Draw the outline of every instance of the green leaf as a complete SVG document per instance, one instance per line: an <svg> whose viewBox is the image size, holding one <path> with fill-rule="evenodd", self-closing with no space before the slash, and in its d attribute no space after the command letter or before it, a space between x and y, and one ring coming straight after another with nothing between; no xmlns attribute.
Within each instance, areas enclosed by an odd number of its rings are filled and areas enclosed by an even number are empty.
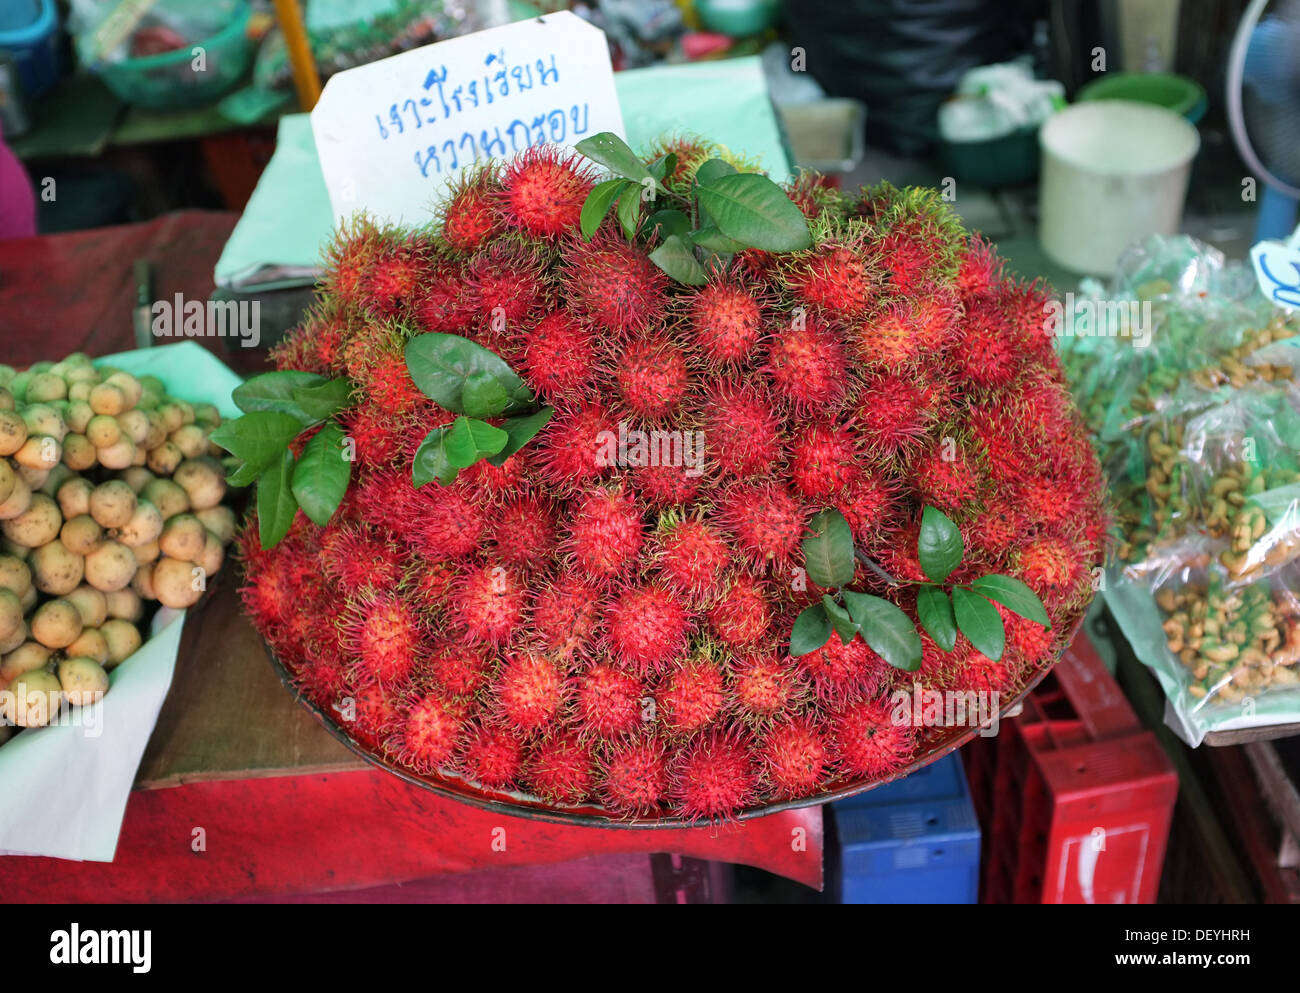
<svg viewBox="0 0 1300 993"><path fill-rule="evenodd" d="M832 633L832 623L823 605L819 603L806 608L798 615L792 627L790 639L790 655L797 657L808 654L821 648L826 644Z"/></svg>
<svg viewBox="0 0 1300 993"><path fill-rule="evenodd" d="M971 585L976 592L989 599L996 601L1015 613L1050 629L1050 619L1039 597L1024 582L1009 576L998 574L990 574L976 579Z"/></svg>
<svg viewBox="0 0 1300 993"><path fill-rule="evenodd" d="M412 474L413 485L418 488L434 480L443 485L448 485L454 481L458 472L457 468L451 465L447 457L445 446L445 439L449 429L445 427L440 427L431 431L422 442L413 459Z"/></svg>
<svg viewBox="0 0 1300 993"><path fill-rule="evenodd" d="M998 661L1002 656L1005 644L1005 633L1001 617L991 602L978 594L961 587L955 587L952 592L955 618L959 629L977 650L993 661Z"/></svg>
<svg viewBox="0 0 1300 993"><path fill-rule="evenodd" d="M646 165L622 139L610 132L602 132L578 142L575 146L576 150L586 157L609 169L611 173L638 183L647 178L652 180L655 178Z"/></svg>
<svg viewBox="0 0 1300 993"><path fill-rule="evenodd" d="M925 506L923 513L918 541L918 552L920 564L927 577L935 583L944 581L961 562L964 550L961 534L954 522L938 509L931 506Z"/></svg>
<svg viewBox="0 0 1300 993"><path fill-rule="evenodd" d="M650 254L650 259L662 270L679 283L696 286L707 283L707 276L703 267L695 256L690 244L679 235L672 234Z"/></svg>
<svg viewBox="0 0 1300 993"><path fill-rule="evenodd" d="M714 158L706 161L698 167L695 177L697 183L701 186L707 186L724 176L735 175L739 172L734 166L719 158Z"/></svg>
<svg viewBox="0 0 1300 993"><path fill-rule="evenodd" d="M490 464L500 466L512 455L519 450L542 429L554 413L554 408L546 406L535 413L524 416L508 419L502 423L501 428L510 438L501 450L487 459Z"/></svg>
<svg viewBox="0 0 1300 993"><path fill-rule="evenodd" d="M277 464L263 474L257 488L257 504L259 539L263 549L272 548L282 540L292 525L298 506L291 488L291 481L294 471L294 458L292 452L285 448Z"/></svg>
<svg viewBox="0 0 1300 993"><path fill-rule="evenodd" d="M880 597L845 590L843 597L851 615L868 645L891 665L905 671L915 671L921 667L922 643L911 619L896 604Z"/></svg>
<svg viewBox="0 0 1300 993"><path fill-rule="evenodd" d="M299 419L305 427L312 422L312 418L300 408L293 398L293 390L320 385L326 381L325 377L309 372L286 370L262 374L251 378L233 390L231 396L236 405L246 413L261 411L274 411L289 414Z"/></svg>
<svg viewBox="0 0 1300 993"><path fill-rule="evenodd" d="M630 240L635 239L639 229L642 204L641 189L636 187L630 187L619 199L617 207L617 216L625 237Z"/></svg>
<svg viewBox="0 0 1300 993"><path fill-rule="evenodd" d="M845 586L853 580L855 569L853 536L849 524L838 510L830 508L821 511L813 516L807 525L812 534L802 540L806 570L809 578L820 587L829 588Z"/></svg>
<svg viewBox="0 0 1300 993"><path fill-rule="evenodd" d="M462 399L466 415L477 418L497 417L501 415L509 404L509 395L506 389L494 375L483 370L471 374L465 381L462 392Z"/></svg>
<svg viewBox="0 0 1300 993"><path fill-rule="evenodd" d="M646 228L652 233L657 227L660 231L663 238L674 235L680 236L684 239L690 237L691 232L689 219L686 214L679 210L669 208L660 210L649 216L646 223Z"/></svg>
<svg viewBox="0 0 1300 993"><path fill-rule="evenodd" d="M481 420L461 416L456 419L447 434L445 444L447 459L452 466L458 469L467 468L486 456L495 455L503 449L509 437L506 432Z"/></svg>
<svg viewBox="0 0 1300 993"><path fill-rule="evenodd" d="M247 486L254 482L265 469L265 467L259 468L241 460L235 460L236 464L226 478L227 485L234 487L242 487Z"/></svg>
<svg viewBox="0 0 1300 993"><path fill-rule="evenodd" d="M313 423L325 420L348 405L351 399L352 385L347 378L336 378L316 385L293 388L291 395L293 400L301 410L311 417Z"/></svg>
<svg viewBox="0 0 1300 993"><path fill-rule="evenodd" d="M691 240L697 245L708 250L719 253L732 254L744 250L747 246L724 236L716 226L708 226L691 233Z"/></svg>
<svg viewBox="0 0 1300 993"><path fill-rule="evenodd" d="M613 179L597 184L584 202L580 217L580 226L584 240L589 241L598 228L622 190L631 185L627 180Z"/></svg>
<svg viewBox="0 0 1300 993"><path fill-rule="evenodd" d="M298 417L278 411L254 411L222 424L211 433L210 440L244 461L256 475L280 458L281 454L303 430L303 423Z"/></svg>
<svg viewBox="0 0 1300 993"><path fill-rule="evenodd" d="M678 159L676 153L670 152L650 164L649 169L656 180L662 183L676 170Z"/></svg>
<svg viewBox="0 0 1300 993"><path fill-rule="evenodd" d="M812 238L804 215L779 186L766 177L758 174L737 173L719 177L697 191L700 204L710 215L724 236L752 247L773 252L792 252L811 247Z"/></svg>
<svg viewBox="0 0 1300 993"><path fill-rule="evenodd" d="M535 404L531 392L505 361L491 351L461 336L443 333L426 333L411 339L405 347L406 364L416 386L437 404L454 413L466 413L463 395L465 384L474 373L484 372L496 379L507 392L509 400L503 413L507 415L531 411Z"/></svg>
<svg viewBox="0 0 1300 993"><path fill-rule="evenodd" d="M343 454L343 432L337 424L329 423L308 441L293 472L292 493L298 504L313 522L322 526L328 523L345 495L351 475L352 464Z"/></svg>
<svg viewBox="0 0 1300 993"><path fill-rule="evenodd" d="M920 622L939 648L946 653L955 649L957 630L952 603L946 591L937 587L922 587L917 594L917 611Z"/></svg>
<svg viewBox="0 0 1300 993"><path fill-rule="evenodd" d="M848 644L859 633L859 629L845 608L840 605L832 596L826 593L821 601L835 631L840 637L842 644Z"/></svg>

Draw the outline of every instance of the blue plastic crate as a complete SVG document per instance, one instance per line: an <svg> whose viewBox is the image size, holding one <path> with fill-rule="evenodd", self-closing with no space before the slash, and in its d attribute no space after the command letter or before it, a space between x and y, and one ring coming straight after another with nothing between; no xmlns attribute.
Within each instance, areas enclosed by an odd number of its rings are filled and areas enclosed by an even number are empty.
<svg viewBox="0 0 1300 993"><path fill-rule="evenodd" d="M904 779L853 798L831 804L836 831L831 870L832 885L841 903L976 903L978 895L980 831L962 767L955 752Z"/></svg>
<svg viewBox="0 0 1300 993"><path fill-rule="evenodd" d="M60 67L58 12L54 0L0 0L0 50L11 53L15 59L25 98L30 101L53 86L59 77Z"/></svg>

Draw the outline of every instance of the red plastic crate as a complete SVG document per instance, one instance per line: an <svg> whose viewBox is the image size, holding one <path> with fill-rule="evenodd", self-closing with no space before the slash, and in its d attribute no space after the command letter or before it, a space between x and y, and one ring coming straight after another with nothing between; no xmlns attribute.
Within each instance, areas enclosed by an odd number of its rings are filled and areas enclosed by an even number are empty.
<svg viewBox="0 0 1300 993"><path fill-rule="evenodd" d="M998 738L978 738L963 750L969 780L984 839L981 898L984 903L1151 903L1155 899L1178 786L1176 773L1154 735L1142 729L1134 712L1082 632L1052 672L1026 700L1022 716L1004 723Z"/></svg>

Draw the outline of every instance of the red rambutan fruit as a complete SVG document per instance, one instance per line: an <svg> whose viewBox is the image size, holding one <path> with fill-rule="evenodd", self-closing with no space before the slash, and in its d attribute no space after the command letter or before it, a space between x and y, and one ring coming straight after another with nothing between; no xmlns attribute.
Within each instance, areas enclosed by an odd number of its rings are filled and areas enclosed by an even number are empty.
<svg viewBox="0 0 1300 993"><path fill-rule="evenodd" d="M594 184L589 171L579 165L580 158L549 143L531 147L511 161L504 171L501 184L504 189L497 199L497 208L500 215L509 225L535 237L552 238L578 226L583 205Z"/></svg>
<svg viewBox="0 0 1300 993"><path fill-rule="evenodd" d="M466 486L488 497L495 497L521 489L526 481L526 472L523 454L517 454L508 458L498 467L486 459L480 460L462 471L458 478L463 480Z"/></svg>
<svg viewBox="0 0 1300 993"><path fill-rule="evenodd" d="M359 686L351 695L340 699L341 706L334 707L343 724L357 740L371 747L379 746L399 726L402 719L406 688L402 686L385 686L375 682L370 682Z"/></svg>
<svg viewBox="0 0 1300 993"><path fill-rule="evenodd" d="M464 274L452 266L444 264L438 267L431 277L426 280L413 306L416 323L425 331L443 333L463 333L471 328L475 314L475 300Z"/></svg>
<svg viewBox="0 0 1300 993"><path fill-rule="evenodd" d="M684 656L692 624L691 614L680 600L667 590L656 585L624 588L607 607L604 615L606 644L614 660L642 677L660 672L667 664Z"/></svg>
<svg viewBox="0 0 1300 993"><path fill-rule="evenodd" d="M811 718L799 716L776 724L767 730L759 747L757 756L762 776L776 798L806 797L814 793L827 779L831 764L830 743Z"/></svg>
<svg viewBox="0 0 1300 993"><path fill-rule="evenodd" d="M1028 523L1023 515L1010 503L1001 499L994 499L989 501L984 510L974 518L963 530L964 541L967 548L977 556L994 561L1003 561L1024 533Z"/></svg>
<svg viewBox="0 0 1300 993"><path fill-rule="evenodd" d="M519 368L527 382L539 393L550 401L568 399L581 395L588 387L595 371L595 346L592 332L564 310L547 313L525 334Z"/></svg>
<svg viewBox="0 0 1300 993"><path fill-rule="evenodd" d="M714 632L723 643L734 648L750 646L760 641L769 632L772 621L772 607L759 581L752 576L741 574L735 578L726 592L708 612L708 618Z"/></svg>
<svg viewBox="0 0 1300 993"><path fill-rule="evenodd" d="M1007 279L997 285L995 297L1004 326L1011 338L1017 342L1029 359L1052 367L1056 366L1055 337L1061 332L1054 322L1053 308L1048 305L1054 295L1050 287L1039 281L1029 283Z"/></svg>
<svg viewBox="0 0 1300 993"><path fill-rule="evenodd" d="M703 427L708 455L717 464L720 475L742 478L766 474L780 455L780 420L772 408L771 400L750 383L741 384L724 382L711 391L705 402Z"/></svg>
<svg viewBox="0 0 1300 993"><path fill-rule="evenodd" d="M407 422L395 417L379 406L366 403L346 412L340 418L345 437L350 438L354 444L358 464L368 468L380 468L393 464L402 456L405 446Z"/></svg>
<svg viewBox="0 0 1300 993"><path fill-rule="evenodd" d="M569 545L574 561L581 572L593 578L609 579L625 571L635 562L644 541L642 511L621 489L597 489L579 500L573 511Z"/></svg>
<svg viewBox="0 0 1300 993"><path fill-rule="evenodd" d="M912 482L925 502L946 511L956 511L978 496L982 475L976 463L960 444L945 438L938 444L916 458L912 465Z"/></svg>
<svg viewBox="0 0 1300 993"><path fill-rule="evenodd" d="M739 364L747 360L753 353L759 341L761 332L762 304L754 293L740 284L722 281L710 283L693 296L690 301L688 323L692 340L705 358L719 365Z"/></svg>
<svg viewBox="0 0 1300 993"><path fill-rule="evenodd" d="M508 730L489 726L481 726L471 730L459 764L467 776L487 788L502 789L516 784L522 767L524 753L522 744L516 734Z"/></svg>
<svg viewBox="0 0 1300 993"><path fill-rule="evenodd" d="M569 306L579 315L598 327L610 332L621 333L648 329L658 324L662 317L666 302L667 276L649 260L643 250L607 232L600 232L589 242L574 239L563 251L564 268L563 285Z"/></svg>
<svg viewBox="0 0 1300 993"><path fill-rule="evenodd" d="M262 554L256 561L256 570L248 570L247 582L240 590L245 609L259 630L265 633L281 625L294 613L299 598L300 580L296 573L289 548L282 547L279 551L271 550ZM256 522L253 522L252 532L256 541Z"/></svg>
<svg viewBox="0 0 1300 993"><path fill-rule="evenodd" d="M456 579L457 571L455 566L446 562L428 561L419 556L408 554L399 586L403 593L422 611L430 615L440 615L445 608L448 595Z"/></svg>
<svg viewBox="0 0 1300 993"><path fill-rule="evenodd" d="M546 657L530 653L520 653L507 658L495 677L494 694L500 715L507 725L524 732L538 731L551 723L565 702L564 675L556 665Z"/></svg>
<svg viewBox="0 0 1300 993"><path fill-rule="evenodd" d="M408 602L389 591L369 593L348 602L342 621L344 635L343 642L352 658L352 669L357 682L375 681L386 687L404 682L410 675L416 661L424 653L425 633L418 615Z"/></svg>
<svg viewBox="0 0 1300 993"><path fill-rule="evenodd" d="M492 670L492 662L481 646L460 642L444 642L434 647L428 658L427 667L429 675L446 693L459 697L473 696L486 685Z"/></svg>
<svg viewBox="0 0 1300 993"><path fill-rule="evenodd" d="M883 453L892 453L917 444L924 438L939 412L942 402L939 391L914 377L891 374L882 374L865 379L857 407L857 423L862 439L868 447Z"/></svg>
<svg viewBox="0 0 1300 993"><path fill-rule="evenodd" d="M451 596L452 620L466 632L470 640L499 645L505 642L521 621L528 592L515 573L501 565L488 563L471 568L456 580Z"/></svg>
<svg viewBox="0 0 1300 993"><path fill-rule="evenodd" d="M837 633L833 633L822 648L794 659L795 667L809 682L818 699L832 703L873 695L890 679L890 666L859 637L855 636L846 646Z"/></svg>
<svg viewBox="0 0 1300 993"><path fill-rule="evenodd" d="M617 448L619 415L604 407L591 402L552 417L537 438L538 448L536 458L542 478L556 488L575 488L609 473L618 460Z"/></svg>
<svg viewBox="0 0 1300 993"><path fill-rule="evenodd" d="M1002 280L1003 272L1003 264L993 244L976 233L970 237L967 247L961 254L958 266L956 285L963 297L974 297L986 291L994 284Z"/></svg>
<svg viewBox="0 0 1300 993"><path fill-rule="evenodd" d="M1023 361L1023 344L1007 331L1004 321L994 308L971 304L959 326L959 331L948 356L958 377L977 388L984 389L996 389L1009 385L1017 377Z"/></svg>
<svg viewBox="0 0 1300 993"><path fill-rule="evenodd" d="M734 735L711 731L691 745L679 758L672 768L672 795L676 807L682 815L692 820L725 818L737 812L753 801L756 795L757 777L753 758L746 746Z"/></svg>
<svg viewBox="0 0 1300 993"><path fill-rule="evenodd" d="M415 552L431 560L440 560L464 558L479 548L488 524L483 509L467 488L429 483L417 490L411 490L409 479L399 476L393 481L394 517L401 521L398 532Z"/></svg>
<svg viewBox="0 0 1300 993"><path fill-rule="evenodd" d="M658 334L641 337L621 347L613 359L612 375L627 407L631 412L647 420L658 420L673 411L681 402L689 383L685 356L679 345L670 338Z"/></svg>
<svg viewBox="0 0 1300 993"><path fill-rule="evenodd" d="M791 479L796 491L809 499L822 499L841 491L859 478L861 467L856 436L848 427L824 423L812 423L798 432L790 442L789 456Z"/></svg>
<svg viewBox="0 0 1300 993"><path fill-rule="evenodd" d="M793 561L805 530L806 510L782 487L772 482L733 486L723 495L718 516L719 524L732 535L741 554L755 565L783 567Z"/></svg>
<svg viewBox="0 0 1300 993"><path fill-rule="evenodd" d="M525 246L497 241L473 257L467 267L467 281L485 340L497 346L523 327L530 312L542 303L546 290L543 278L544 260Z"/></svg>
<svg viewBox="0 0 1300 993"><path fill-rule="evenodd" d="M742 716L759 719L768 719L785 711L796 698L798 689L797 679L786 661L774 652L747 652L736 657L731 666L729 684Z"/></svg>
<svg viewBox="0 0 1300 993"><path fill-rule="evenodd" d="M341 660L308 657L293 669L294 681L303 695L321 708L327 708L337 700L345 690L348 678L347 669Z"/></svg>
<svg viewBox="0 0 1300 993"><path fill-rule="evenodd" d="M879 535L875 543L868 550L886 572L898 580L915 583L927 582L928 578L920 566L917 544L920 530L920 514L909 523L897 526L893 532Z"/></svg>
<svg viewBox="0 0 1300 993"><path fill-rule="evenodd" d="M494 528L495 555L506 566L527 570L540 568L548 564L552 557L558 541L556 513L553 505L543 497L527 494L508 500L497 513Z"/></svg>
<svg viewBox="0 0 1300 993"><path fill-rule="evenodd" d="M370 219L362 215L358 215L337 231L325 255L326 276L323 280L323 287L326 295L349 307L359 307L363 299L365 284L384 247L384 236Z"/></svg>
<svg viewBox="0 0 1300 993"><path fill-rule="evenodd" d="M443 238L452 248L465 253L473 252L501 232L503 224L494 207L494 201L500 193L499 177L494 166L482 166L461 174L451 189L443 214Z"/></svg>
<svg viewBox="0 0 1300 993"><path fill-rule="evenodd" d="M671 669L659 685L655 697L659 716L666 728L677 734L690 734L707 726L721 714L726 698L723 674L716 664L704 658L695 658Z"/></svg>
<svg viewBox="0 0 1300 993"><path fill-rule="evenodd" d="M464 721L461 709L433 694L424 694L404 709L395 731L386 743L387 748L401 764L421 774L431 774L450 761L460 743Z"/></svg>
<svg viewBox="0 0 1300 993"><path fill-rule="evenodd" d="M1011 612L1000 604L995 604L1002 619L1006 638L1006 646L1021 662L1031 665L1037 665L1047 659L1055 641L1055 636L1052 629Z"/></svg>
<svg viewBox="0 0 1300 993"><path fill-rule="evenodd" d="M654 738L630 739L611 748L601 765L599 794L605 806L618 813L633 816L653 814L659 807L667 791L668 771L662 744Z"/></svg>
<svg viewBox="0 0 1300 993"><path fill-rule="evenodd" d="M358 590L367 585L379 590L386 590L396 586L401 578L403 570L397 547L368 528L333 521L322 533L320 548L321 565L326 576L337 583L345 590Z"/></svg>
<svg viewBox="0 0 1300 993"><path fill-rule="evenodd" d="M832 754L845 771L851 775L877 778L897 772L911 759L914 748L914 731L910 724L896 724L892 717L892 709L887 699L853 702L832 714Z"/></svg>
<svg viewBox="0 0 1300 993"><path fill-rule="evenodd" d="M408 370L403 352L398 349L386 349L371 354L366 362L357 372L357 378L366 401L381 409L390 417L405 415L428 401L414 383Z"/></svg>
<svg viewBox="0 0 1300 993"><path fill-rule="evenodd" d="M668 522L658 534L655 560L660 576L669 588L694 600L709 596L716 591L722 572L730 561L730 552L726 543L714 528L697 518L688 518L684 520Z"/></svg>
<svg viewBox="0 0 1300 993"><path fill-rule="evenodd" d="M765 368L778 390L796 410L827 412L837 410L845 401L849 384L847 356L838 334L810 316L774 333L768 348L768 360Z"/></svg>
<svg viewBox="0 0 1300 993"><path fill-rule="evenodd" d="M532 608L532 629L547 649L558 656L563 657L586 647L593 639L602 609L601 589L594 583L574 573L565 573L538 591Z"/></svg>
<svg viewBox="0 0 1300 993"><path fill-rule="evenodd" d="M646 695L646 689L641 680L607 663L597 663L575 678L576 721L584 733L604 738L613 738L633 731L642 724L642 700Z"/></svg>
<svg viewBox="0 0 1300 993"><path fill-rule="evenodd" d="M575 735L559 734L545 738L534 747L526 759L524 767L524 780L531 792L552 803L577 804L586 799L592 791L594 780L594 761L591 752Z"/></svg>
<svg viewBox="0 0 1300 993"><path fill-rule="evenodd" d="M633 487L646 502L654 507L665 507L683 504L694 500L700 488L703 474L685 465L661 465L640 465L632 470Z"/></svg>
<svg viewBox="0 0 1300 993"><path fill-rule="evenodd" d="M1085 575L1086 565L1081 561L1072 545L1061 537L1049 534L1035 539L1022 546L1019 551L1018 562L1020 578L1048 603L1058 603L1076 589Z"/></svg>
<svg viewBox="0 0 1300 993"><path fill-rule="evenodd" d="M893 481L875 472L863 473L832 501L848 522L855 539L861 544L868 545L874 543L879 537L893 526L894 517L898 510L899 492Z"/></svg>
<svg viewBox="0 0 1300 993"><path fill-rule="evenodd" d="M429 248L412 238L387 247L379 253L366 274L361 286L361 305L371 313L383 317L393 317L406 305L414 305L422 293L422 288L431 268Z"/></svg>
<svg viewBox="0 0 1300 993"><path fill-rule="evenodd" d="M872 273L866 259L851 245L827 242L796 257L785 277L786 284L796 299L811 307L824 311L838 319L858 317L866 311L874 294Z"/></svg>

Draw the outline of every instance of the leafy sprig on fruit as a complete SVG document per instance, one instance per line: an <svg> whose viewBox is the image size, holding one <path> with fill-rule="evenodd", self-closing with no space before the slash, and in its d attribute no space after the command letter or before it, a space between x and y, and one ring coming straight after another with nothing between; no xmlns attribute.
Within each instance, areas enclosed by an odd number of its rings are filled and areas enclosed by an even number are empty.
<svg viewBox="0 0 1300 993"><path fill-rule="evenodd" d="M448 486L460 471L483 459L498 467L542 430L554 412L552 407L540 405L522 379L498 355L466 338L452 334L430 333L414 337L405 347L407 369L417 387L442 408L458 415L451 425L435 428L424 438L414 457L411 477L416 488L433 481ZM498 426L488 421L503 418Z"/></svg>
<svg viewBox="0 0 1300 993"><path fill-rule="evenodd" d="M257 506L260 544L269 549L285 537L299 508L318 526L327 523L342 501L351 478L352 462L341 427L332 418L348 405L353 387L346 378L331 379L305 371L277 371L253 377L234 390L231 397L244 415L224 423L212 433L211 440L231 453L235 462L226 482L236 486L257 485ZM291 446L303 433L319 428L296 459Z"/></svg>
<svg viewBox="0 0 1300 993"><path fill-rule="evenodd" d="M677 156L672 152L646 163L615 134L604 132L581 141L574 147L583 155L609 170L614 177L596 185L585 202L579 221L584 238L589 240L612 209L627 239L658 237L658 245L648 254L652 261L673 279L685 285L704 285L712 266L726 263L734 253L751 248L780 253L799 251L812 246L812 236L803 213L771 179L758 173L743 173L722 159L712 158L701 164L691 178L687 193L676 192L665 184L677 169ZM643 218L643 211L648 203L652 212Z"/></svg>
<svg viewBox="0 0 1300 993"><path fill-rule="evenodd" d="M892 585L902 585L855 547L849 524L838 510L821 510L809 523L810 534L802 540L807 577L827 591L820 602L806 608L795 620L790 637L790 654L800 657L822 648L835 632L846 645L859 634L874 651L896 668L915 672L922 663L922 643L915 625L905 612L889 599L844 588L853 581L859 560ZM947 579L962 563L965 545L955 523L937 508L924 507L917 549L921 567L929 582L917 582L917 615L923 628L942 651L953 652L959 631L980 652L995 662L1001 659L1005 645L1005 627L995 603L1050 630L1050 619L1038 596L1020 580L1001 574L984 574L968 584L948 584Z"/></svg>

